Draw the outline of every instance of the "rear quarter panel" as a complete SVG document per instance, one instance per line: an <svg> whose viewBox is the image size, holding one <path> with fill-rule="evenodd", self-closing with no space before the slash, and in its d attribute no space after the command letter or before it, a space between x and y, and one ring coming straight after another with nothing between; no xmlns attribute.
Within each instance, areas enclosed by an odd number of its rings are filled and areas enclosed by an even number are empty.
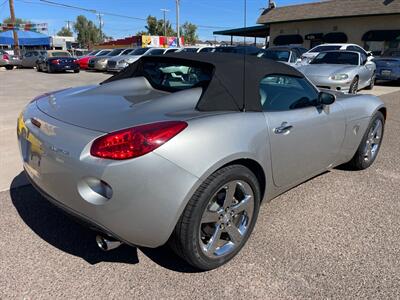
<svg viewBox="0 0 400 300"><path fill-rule="evenodd" d="M341 159L340 163L344 163L350 160L354 155L365 133L372 118L377 111L385 107L384 103L378 97L371 95L346 95L338 97L338 103L342 105L346 120L346 132L341 154Z"/></svg>
<svg viewBox="0 0 400 300"><path fill-rule="evenodd" d="M267 127L263 113L253 112L234 112L193 119L188 122L188 128L182 132L172 140L156 150L156 153L169 160L199 178L199 182L203 181L214 172L227 164L239 159L250 159L257 162L263 169L265 174L267 191L269 191L268 178L272 178L270 171L270 158Z"/></svg>

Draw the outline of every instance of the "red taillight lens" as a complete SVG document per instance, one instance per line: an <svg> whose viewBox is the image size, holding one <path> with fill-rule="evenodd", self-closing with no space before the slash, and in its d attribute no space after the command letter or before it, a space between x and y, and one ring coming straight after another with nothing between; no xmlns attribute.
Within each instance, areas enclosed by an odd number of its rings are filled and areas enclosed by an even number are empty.
<svg viewBox="0 0 400 300"><path fill-rule="evenodd" d="M3 54L3 59L5 60L9 60L9 55L7 54Z"/></svg>
<svg viewBox="0 0 400 300"><path fill-rule="evenodd" d="M111 133L96 139L93 143L90 151L92 156L116 160L130 159L144 155L156 149L174 137L188 126L186 122L180 121L168 121L164 122L161 122L139 126Z"/></svg>
<svg viewBox="0 0 400 300"><path fill-rule="evenodd" d="M59 64L60 62L60 60L56 59L57 60L52 60L51 63L54 64Z"/></svg>

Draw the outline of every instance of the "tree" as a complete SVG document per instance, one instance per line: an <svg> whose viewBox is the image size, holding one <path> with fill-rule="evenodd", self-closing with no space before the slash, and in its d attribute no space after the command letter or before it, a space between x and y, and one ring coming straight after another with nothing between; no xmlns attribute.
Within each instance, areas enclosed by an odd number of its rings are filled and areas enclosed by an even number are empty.
<svg viewBox="0 0 400 300"><path fill-rule="evenodd" d="M15 20L15 24L27 24L32 23L31 21L19 18L16 18ZM4 19L3 18L3 23L9 24L12 23L11 18L12 17L8 17Z"/></svg>
<svg viewBox="0 0 400 300"><path fill-rule="evenodd" d="M164 36L164 20L162 19L157 19L156 17L149 15L147 18L147 24L145 27L147 31L138 32L142 34L144 33L149 35L160 36ZM171 23L167 20L165 23L166 27L166 35L169 36L175 36L176 32L172 29L172 27Z"/></svg>
<svg viewBox="0 0 400 300"><path fill-rule="evenodd" d="M61 36L72 37L73 35L72 31L68 28L66 27L62 27L60 31L56 34L59 36Z"/></svg>
<svg viewBox="0 0 400 300"><path fill-rule="evenodd" d="M185 22L181 27L181 33L184 38L185 42L186 43L192 45L196 44L196 42L198 39L197 31L197 27L196 25L189 22Z"/></svg>
<svg viewBox="0 0 400 300"><path fill-rule="evenodd" d="M101 37L100 30L92 21L88 20L85 16L81 15L79 15L76 20L75 24L74 25L74 30L77 34L77 40L82 46L90 48L92 45L101 42L102 38Z"/></svg>

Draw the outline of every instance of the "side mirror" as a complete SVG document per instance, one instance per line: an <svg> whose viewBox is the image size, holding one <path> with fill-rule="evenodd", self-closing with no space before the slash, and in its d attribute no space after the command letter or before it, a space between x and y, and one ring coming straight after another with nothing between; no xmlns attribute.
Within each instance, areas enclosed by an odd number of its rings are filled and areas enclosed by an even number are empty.
<svg viewBox="0 0 400 300"><path fill-rule="evenodd" d="M300 59L299 57L296 61L296 64L300 64L302 61L301 57Z"/></svg>
<svg viewBox="0 0 400 300"><path fill-rule="evenodd" d="M373 53L371 51L367 51L367 56L369 57L373 56Z"/></svg>
<svg viewBox="0 0 400 300"><path fill-rule="evenodd" d="M324 92L320 92L318 96L318 105L330 105L334 103L336 99L336 96L330 93Z"/></svg>

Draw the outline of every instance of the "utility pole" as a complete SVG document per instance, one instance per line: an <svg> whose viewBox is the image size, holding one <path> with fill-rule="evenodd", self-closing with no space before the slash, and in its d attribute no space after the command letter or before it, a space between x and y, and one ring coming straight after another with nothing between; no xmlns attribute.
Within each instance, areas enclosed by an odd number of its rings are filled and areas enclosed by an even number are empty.
<svg viewBox="0 0 400 300"><path fill-rule="evenodd" d="M163 13L163 17L164 33L165 38L167 35L166 19L166 13L170 11L170 10L163 8L165 9L161 9L161 10Z"/></svg>
<svg viewBox="0 0 400 300"><path fill-rule="evenodd" d="M10 15L11 21L13 25L13 30L14 48L14 53L15 55L19 55L19 48L18 33L16 29L15 30L16 22L14 7L14 0L9 0Z"/></svg>
<svg viewBox="0 0 400 300"><path fill-rule="evenodd" d="M177 45L179 48L180 44L180 0L176 0L176 23L177 29L176 27L177 33Z"/></svg>
<svg viewBox="0 0 400 300"><path fill-rule="evenodd" d="M103 33L102 29L103 25L102 14L98 13L97 15L99 19L99 23L100 37L100 41L103 42Z"/></svg>
<svg viewBox="0 0 400 300"><path fill-rule="evenodd" d="M67 24L67 29L70 31L72 31L72 28L70 24L73 22L69 20L68 20L64 22L68 23Z"/></svg>

